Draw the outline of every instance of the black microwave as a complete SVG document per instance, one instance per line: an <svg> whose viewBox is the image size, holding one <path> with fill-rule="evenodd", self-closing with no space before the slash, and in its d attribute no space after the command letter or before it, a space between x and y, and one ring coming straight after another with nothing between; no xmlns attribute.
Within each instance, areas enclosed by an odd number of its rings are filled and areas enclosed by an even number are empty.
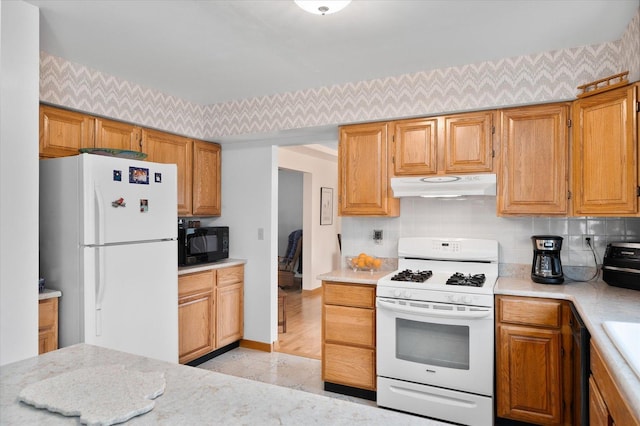
<svg viewBox="0 0 640 426"><path fill-rule="evenodd" d="M178 266L188 266L218 261L229 257L229 227L200 227L192 228L178 227Z"/></svg>

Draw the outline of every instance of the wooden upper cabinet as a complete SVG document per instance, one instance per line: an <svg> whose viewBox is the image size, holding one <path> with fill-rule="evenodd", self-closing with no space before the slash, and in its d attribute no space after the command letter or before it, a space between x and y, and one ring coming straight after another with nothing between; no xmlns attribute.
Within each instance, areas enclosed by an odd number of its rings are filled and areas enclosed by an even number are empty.
<svg viewBox="0 0 640 426"><path fill-rule="evenodd" d="M193 148L193 207L192 211L193 215L221 215L221 181L220 177L221 165L221 150L218 144L199 141L194 141Z"/></svg>
<svg viewBox="0 0 640 426"><path fill-rule="evenodd" d="M609 215L620 216L638 216L638 191L637 96L637 84L582 98L574 102L573 113L574 121L572 159L572 180L573 214L577 216L605 216Z"/></svg>
<svg viewBox="0 0 640 426"><path fill-rule="evenodd" d="M429 119L406 120L391 123L392 129L394 174L398 176L407 175L415 175L434 174L437 170L438 122L437 118L427 118Z"/></svg>
<svg viewBox="0 0 640 426"><path fill-rule="evenodd" d="M444 161L443 172L447 174L454 173L480 173L493 171L493 124L495 111L479 111L481 112L466 113L446 116L441 118L443 125L442 135L443 139Z"/></svg>
<svg viewBox="0 0 640 426"><path fill-rule="evenodd" d="M566 215L568 211L568 181L569 125L570 103L558 103L500 110L500 173L498 173L498 214L503 215Z"/></svg>
<svg viewBox="0 0 640 426"><path fill-rule="evenodd" d="M338 180L339 190L338 202L340 215L351 216L399 216L399 199L392 197L389 179L390 162L388 162L388 154L387 123L370 123L340 127Z"/></svg>
<svg viewBox="0 0 640 426"><path fill-rule="evenodd" d="M141 128L130 124L99 118L95 118L95 147L128 150L141 151Z"/></svg>
<svg viewBox="0 0 640 426"><path fill-rule="evenodd" d="M435 174L470 173L488 173L493 171L493 135L495 111L482 111L444 116L397 121L390 123L391 138L393 142L393 175L398 176L417 176Z"/></svg>
<svg viewBox="0 0 640 426"><path fill-rule="evenodd" d="M40 157L59 157L77 155L79 148L94 148L94 140L93 129L94 121L92 117L79 113L48 106L41 104L39 112L39 147Z"/></svg>
<svg viewBox="0 0 640 426"><path fill-rule="evenodd" d="M148 154L147 160L152 162L177 164L177 171L178 215L190 215L192 203L192 173L193 143L190 139L183 137L146 129L142 129L142 144L143 152Z"/></svg>

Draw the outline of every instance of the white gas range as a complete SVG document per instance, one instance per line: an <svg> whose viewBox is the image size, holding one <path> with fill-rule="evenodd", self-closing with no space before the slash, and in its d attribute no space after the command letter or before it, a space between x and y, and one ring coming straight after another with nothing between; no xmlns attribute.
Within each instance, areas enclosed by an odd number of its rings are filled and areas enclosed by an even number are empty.
<svg viewBox="0 0 640 426"><path fill-rule="evenodd" d="M453 238L400 238L398 245L398 270L380 279L377 284L377 405L457 423L479 425L493 425L494 303L493 289L498 276L498 242L493 240Z"/></svg>

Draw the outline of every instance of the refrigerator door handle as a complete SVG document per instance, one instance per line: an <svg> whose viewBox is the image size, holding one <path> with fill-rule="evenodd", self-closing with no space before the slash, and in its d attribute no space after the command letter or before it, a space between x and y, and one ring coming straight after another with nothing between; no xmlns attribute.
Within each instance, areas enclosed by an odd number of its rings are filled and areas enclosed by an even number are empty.
<svg viewBox="0 0 640 426"><path fill-rule="evenodd" d="M102 303L104 298L105 282L105 269L104 265L105 249L104 247L96 247L96 276L97 280L96 285L96 301L95 305L96 313L96 336L100 336L102 333L102 323L101 318L102 312Z"/></svg>
<svg viewBox="0 0 640 426"><path fill-rule="evenodd" d="M100 187L97 183L94 187L94 194L97 208L96 213L96 221L95 225L97 228L97 244L100 245L104 244L104 206L103 199Z"/></svg>

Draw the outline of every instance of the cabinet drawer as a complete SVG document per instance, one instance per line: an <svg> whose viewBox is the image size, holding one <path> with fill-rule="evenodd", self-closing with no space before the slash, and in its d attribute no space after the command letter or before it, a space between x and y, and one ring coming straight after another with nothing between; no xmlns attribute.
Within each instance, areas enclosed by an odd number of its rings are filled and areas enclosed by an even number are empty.
<svg viewBox="0 0 640 426"><path fill-rule="evenodd" d="M179 297L206 291L212 291L215 282L214 271L208 271L202 272L179 276L178 283L178 293Z"/></svg>
<svg viewBox="0 0 640 426"><path fill-rule="evenodd" d="M326 343L323 349L323 381L355 387L364 389L375 390L376 386L375 351L372 349L359 348L347 346L331 344Z"/></svg>
<svg viewBox="0 0 640 426"><path fill-rule="evenodd" d="M371 285L356 285L327 282L323 282L323 300L325 304L329 304L367 308L373 308L375 305L375 286Z"/></svg>
<svg viewBox="0 0 640 426"><path fill-rule="evenodd" d="M375 347L375 310L331 305L324 305L324 340L362 346Z"/></svg>
<svg viewBox="0 0 640 426"><path fill-rule="evenodd" d="M221 287L245 281L244 280L244 266L242 265L232 267L219 269L217 271L217 283L218 287Z"/></svg>
<svg viewBox="0 0 640 426"><path fill-rule="evenodd" d="M39 330L45 330L50 328L56 325L58 312L57 307L57 298L50 299L46 299L39 301Z"/></svg>
<svg viewBox="0 0 640 426"><path fill-rule="evenodd" d="M499 321L505 323L521 324L537 326L559 328L562 323L562 301L544 299L507 297L502 296L498 298L499 316Z"/></svg>

